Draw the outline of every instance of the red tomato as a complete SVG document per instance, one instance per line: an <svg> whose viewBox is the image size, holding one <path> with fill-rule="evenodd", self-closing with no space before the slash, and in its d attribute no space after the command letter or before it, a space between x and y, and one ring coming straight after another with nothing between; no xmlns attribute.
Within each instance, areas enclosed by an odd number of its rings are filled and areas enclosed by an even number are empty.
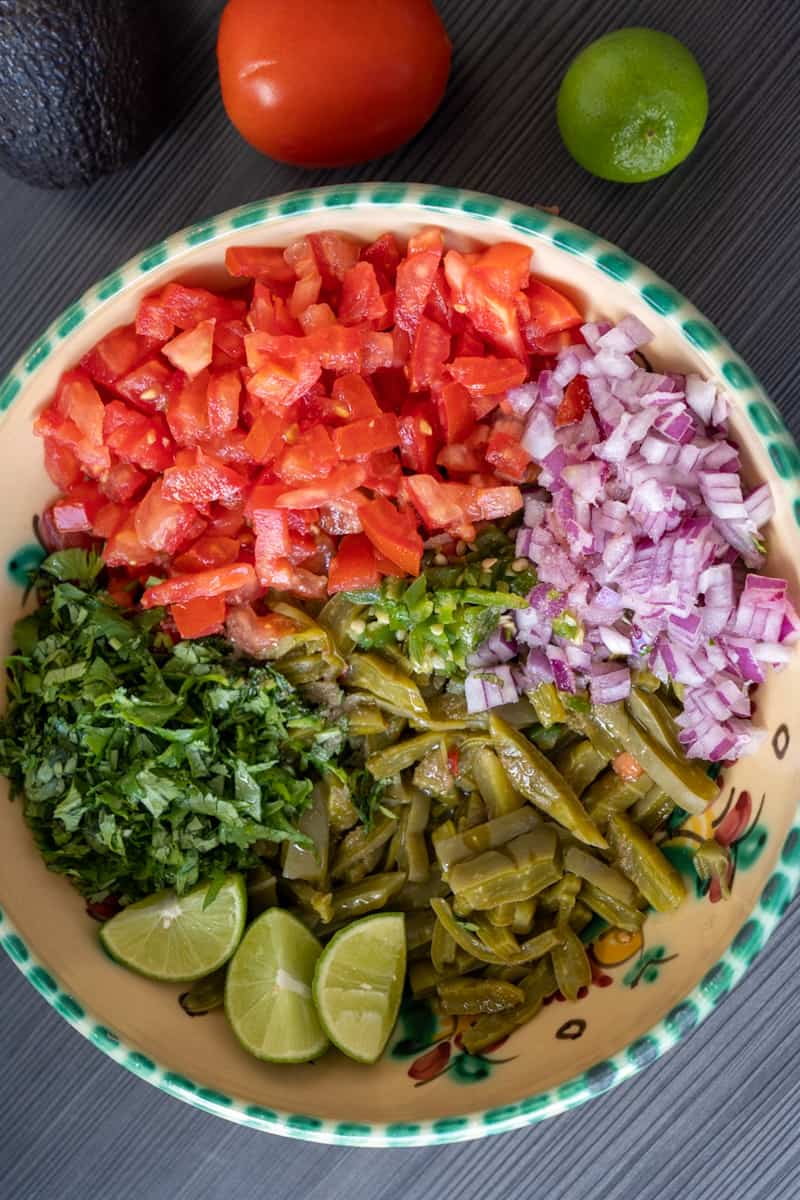
<svg viewBox="0 0 800 1200"><path fill-rule="evenodd" d="M119 401L112 401L105 406L103 429L106 446L124 462L133 464L146 471L161 472L172 463L175 449L164 418L159 414L148 416Z"/></svg>
<svg viewBox="0 0 800 1200"><path fill-rule="evenodd" d="M104 507L105 499L100 492L96 483L85 482L73 484L66 496L62 497L52 505L52 518L56 528L60 534L91 532L98 513Z"/></svg>
<svg viewBox="0 0 800 1200"><path fill-rule="evenodd" d="M361 261L347 270L342 283L341 294L338 311L339 320L346 325L352 325L365 321L383 322L387 314L387 306L382 294L374 267L369 262Z"/></svg>
<svg viewBox="0 0 800 1200"><path fill-rule="evenodd" d="M414 392L431 387L442 380L443 368L450 354L451 338L449 333L438 324L423 315L419 320L413 340L408 370L410 390Z"/></svg>
<svg viewBox="0 0 800 1200"><path fill-rule="evenodd" d="M568 385L556 411L555 423L557 428L580 421L585 414L592 408L592 401L587 379L581 375L577 375Z"/></svg>
<svg viewBox="0 0 800 1200"><path fill-rule="evenodd" d="M221 595L216 597L194 599L182 604L172 604L170 611L181 638L187 639L198 638L220 633L224 627L226 608L225 598Z"/></svg>
<svg viewBox="0 0 800 1200"><path fill-rule="evenodd" d="M134 324L117 328L103 338L81 359L81 365L96 382L110 387L122 376L127 374L147 353L148 349L147 341L137 335L137 330Z"/></svg>
<svg viewBox="0 0 800 1200"><path fill-rule="evenodd" d="M240 544L237 538L205 533L186 550L174 559L173 565L176 571L181 574L201 571L211 567L227 565L235 561L239 552Z"/></svg>
<svg viewBox="0 0 800 1200"><path fill-rule="evenodd" d="M109 502L98 511L93 523L92 532L97 537L107 540L125 523L129 515L129 507L123 503Z"/></svg>
<svg viewBox="0 0 800 1200"><path fill-rule="evenodd" d="M402 468L395 453L391 452L381 452L372 455L365 463L367 474L362 486L394 499L398 495L403 478Z"/></svg>
<svg viewBox="0 0 800 1200"><path fill-rule="evenodd" d="M211 364L212 357L215 320L211 318L180 334L162 347L162 352L175 368L182 371L191 381Z"/></svg>
<svg viewBox="0 0 800 1200"><path fill-rule="evenodd" d="M475 425L475 420L469 394L463 386L456 382L445 383L441 391L437 394L436 401L441 426L447 443L453 445L461 444L472 431Z"/></svg>
<svg viewBox="0 0 800 1200"><path fill-rule="evenodd" d="M365 459L376 453L392 450L399 444L400 436L396 415L389 413L382 413L377 416L352 421L346 425L333 431L333 441L336 451L341 459Z"/></svg>
<svg viewBox="0 0 800 1200"><path fill-rule="evenodd" d="M208 413L208 390L209 378L205 372L189 382L183 374L176 373L168 398L166 413L166 420L173 437L180 446L194 446L199 441L206 441L210 436L210 429Z"/></svg>
<svg viewBox="0 0 800 1200"><path fill-rule="evenodd" d="M348 463L335 468L325 477L316 483L283 492L275 502L278 507L282 507L298 509L318 507L348 494L361 486L367 478L367 469L362 463Z"/></svg>
<svg viewBox="0 0 800 1200"><path fill-rule="evenodd" d="M373 544L364 533L346 534L341 540L337 552L330 565L328 573L328 592L332 594L341 591L356 590L377 585L380 579Z"/></svg>
<svg viewBox="0 0 800 1200"><path fill-rule="evenodd" d="M217 374L212 373L209 379L207 393L208 422L211 436L221 436L236 428L238 422L241 391L241 382L238 370L233 370Z"/></svg>
<svg viewBox="0 0 800 1200"><path fill-rule="evenodd" d="M350 374L339 377L334 381L331 394L333 414L340 420L351 421L379 416L381 411L368 384L360 375Z"/></svg>
<svg viewBox="0 0 800 1200"><path fill-rule="evenodd" d="M385 498L379 497L364 504L359 511L364 531L378 552L400 567L405 573L415 576L419 574L423 546L413 514L399 511Z"/></svg>
<svg viewBox="0 0 800 1200"><path fill-rule="evenodd" d="M181 548L198 537L205 527L205 522L190 504L177 501L166 495L166 483L160 479L153 483L136 508L134 516L134 529L137 537L143 546L155 551L173 555Z"/></svg>
<svg viewBox="0 0 800 1200"><path fill-rule="evenodd" d="M158 298L152 297L148 298L152 309L159 305L166 318L183 330L192 329L201 322L212 319L225 321L244 317L246 310L246 303L242 300L219 295L203 288L191 287L178 283L169 283Z"/></svg>
<svg viewBox="0 0 800 1200"><path fill-rule="evenodd" d="M255 584L256 580L254 568L250 564L236 563L191 574L176 576L147 589L142 597L141 606L146 609L165 605L185 603L197 598L207 598L238 592Z"/></svg>
<svg viewBox="0 0 800 1200"><path fill-rule="evenodd" d="M149 359L117 381L114 390L131 404L145 412L162 411L166 408L174 375L166 365L157 359Z"/></svg>
<svg viewBox="0 0 800 1200"><path fill-rule="evenodd" d="M485 454L486 460L501 477L509 479L517 483L522 482L526 477L532 458L520 443L524 427L523 422L513 417L503 417L496 420L489 437Z"/></svg>
<svg viewBox="0 0 800 1200"><path fill-rule="evenodd" d="M51 437L45 437L44 442L45 466L49 476L55 485L64 491L81 478L81 465L75 453L68 445L60 443Z"/></svg>
<svg viewBox="0 0 800 1200"><path fill-rule="evenodd" d="M413 334L426 306L441 260L441 250L427 249L407 256L397 268L396 278L395 319L398 326L410 335Z"/></svg>
<svg viewBox="0 0 800 1200"><path fill-rule="evenodd" d="M464 385L473 397L498 396L511 388L519 386L525 381L526 375L525 365L515 359L497 358L493 356L479 357L462 357L454 359L446 369L453 378Z"/></svg>
<svg viewBox="0 0 800 1200"><path fill-rule="evenodd" d="M266 659L277 657L282 641L298 632L299 625L289 618L277 613L270 612L263 616L257 616L249 603L232 607L228 611L226 626L227 635L238 650L256 659Z"/></svg>
<svg viewBox="0 0 800 1200"><path fill-rule="evenodd" d="M288 485L300 484L313 481L329 474L339 462L339 457L328 430L321 424L316 424L285 447L275 465L275 469L281 480ZM302 507L314 507L308 505Z"/></svg>
<svg viewBox="0 0 800 1200"><path fill-rule="evenodd" d="M527 339L540 339L550 334L563 331L583 323L584 318L571 300L549 284L535 278L530 281L526 291L530 312L530 318L527 329Z"/></svg>
<svg viewBox="0 0 800 1200"><path fill-rule="evenodd" d="M463 523L466 519L465 509L456 500L452 491L448 491L448 487L431 475L420 474L407 477L405 484L410 499L428 529L445 529L449 526Z"/></svg>
<svg viewBox="0 0 800 1200"><path fill-rule="evenodd" d="M120 566L131 567L145 566L154 562L156 553L141 542L135 529L134 514L130 513L108 538L103 550L103 558L107 566L112 567Z"/></svg>
<svg viewBox="0 0 800 1200"><path fill-rule="evenodd" d="M412 472L429 474L434 470L439 443L436 427L436 418L433 402L423 400L405 405L399 422L400 438L400 455L403 466Z"/></svg>
<svg viewBox="0 0 800 1200"><path fill-rule="evenodd" d="M68 372L61 378L56 403L58 410L66 420L73 422L84 439L92 446L101 446L103 438L103 427L104 407L102 399L87 375L82 370Z"/></svg>
<svg viewBox="0 0 800 1200"><path fill-rule="evenodd" d="M229 117L245 139L262 152L280 160L307 166L346 165L383 155L413 137L437 109L444 92L450 68L451 45L432 0L305 0L301 5L292 0L229 0L222 17L217 46L222 95Z"/></svg>
<svg viewBox="0 0 800 1200"><path fill-rule="evenodd" d="M393 285L396 271L401 259L401 254L395 236L391 233L384 233L376 241L362 249L361 254L362 259L372 264L378 278L382 291Z"/></svg>
<svg viewBox="0 0 800 1200"><path fill-rule="evenodd" d="M142 492L148 481L147 475L133 464L121 462L113 465L101 483L102 492L112 501L118 503L125 503L130 501Z"/></svg>
<svg viewBox="0 0 800 1200"><path fill-rule="evenodd" d="M271 284L288 284L294 282L294 273L290 265L285 260L282 249L275 247L240 246L228 248L225 255L225 264L229 274L235 277L248 277L262 279Z"/></svg>
<svg viewBox="0 0 800 1200"><path fill-rule="evenodd" d="M201 507L215 501L230 509L240 508L249 482L236 471L200 448L188 453L189 459L185 464L172 466L165 471L162 478L164 498Z"/></svg>
<svg viewBox="0 0 800 1200"><path fill-rule="evenodd" d="M159 341L165 341L171 338L175 331L175 323L165 311L159 293L146 297L141 301L137 314L135 327L138 335L155 338Z"/></svg>
<svg viewBox="0 0 800 1200"><path fill-rule="evenodd" d="M362 532L362 527L359 514L360 506L367 501L362 491L355 491L336 500L329 500L320 511L320 527L327 534L336 536Z"/></svg>
<svg viewBox="0 0 800 1200"><path fill-rule="evenodd" d="M264 410L255 420L245 440L245 448L254 461L260 463L269 461L279 450L282 446L282 434L284 423L279 415Z"/></svg>

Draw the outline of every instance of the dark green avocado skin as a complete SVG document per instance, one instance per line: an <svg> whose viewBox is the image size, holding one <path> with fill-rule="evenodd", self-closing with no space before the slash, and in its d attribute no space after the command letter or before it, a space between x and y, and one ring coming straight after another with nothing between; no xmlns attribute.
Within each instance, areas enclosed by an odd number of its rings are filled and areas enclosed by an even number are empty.
<svg viewBox="0 0 800 1200"><path fill-rule="evenodd" d="M51 188L83 187L137 159L159 131L161 62L156 5L150 0L0 0L0 168L33 185Z"/></svg>

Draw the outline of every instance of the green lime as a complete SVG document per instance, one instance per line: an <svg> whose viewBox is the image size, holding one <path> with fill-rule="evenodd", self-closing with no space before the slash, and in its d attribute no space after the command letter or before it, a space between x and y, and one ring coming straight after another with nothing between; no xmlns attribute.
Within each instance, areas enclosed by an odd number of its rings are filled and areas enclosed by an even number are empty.
<svg viewBox="0 0 800 1200"><path fill-rule="evenodd" d="M205 906L210 884L201 884L180 897L173 891L162 891L126 907L102 926L100 936L103 946L116 961L140 974L163 981L180 982L195 980L213 972L223 965L233 953L241 938L245 922L247 902L244 880L240 874L229 874L212 901Z"/></svg>
<svg viewBox="0 0 800 1200"><path fill-rule="evenodd" d="M314 974L313 994L320 1020L329 1038L343 1053L360 1062L373 1063L380 1057L396 1021L404 984L406 957L405 922L402 914L380 913L354 922L338 932L323 951Z"/></svg>
<svg viewBox="0 0 800 1200"><path fill-rule="evenodd" d="M690 51L674 37L653 29L635 27L616 30L598 39L579 53L569 67L560 87L557 104L557 120L565 145L577 162L596 176L617 182L642 182L664 174L684 160L693 149L704 126L708 110L708 94L702 71Z"/></svg>
<svg viewBox="0 0 800 1200"><path fill-rule="evenodd" d="M228 968L225 990L225 1010L233 1030L245 1049L260 1059L282 1063L304 1062L318 1057L327 1049L328 1041L321 1027L312 999L312 983L316 964L321 952L321 944L296 917L279 908L271 908L258 917L249 927Z"/></svg>

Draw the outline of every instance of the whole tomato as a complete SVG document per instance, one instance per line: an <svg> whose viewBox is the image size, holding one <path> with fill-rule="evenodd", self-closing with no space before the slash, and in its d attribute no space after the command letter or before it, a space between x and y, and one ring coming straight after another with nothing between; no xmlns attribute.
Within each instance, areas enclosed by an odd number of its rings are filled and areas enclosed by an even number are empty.
<svg viewBox="0 0 800 1200"><path fill-rule="evenodd" d="M414 136L434 113L442 98L449 74L452 46L432 0L229 0L221 19L217 48L222 96L229 117L244 138L257 149L277 159L304 166L345 166L385 154Z"/></svg>

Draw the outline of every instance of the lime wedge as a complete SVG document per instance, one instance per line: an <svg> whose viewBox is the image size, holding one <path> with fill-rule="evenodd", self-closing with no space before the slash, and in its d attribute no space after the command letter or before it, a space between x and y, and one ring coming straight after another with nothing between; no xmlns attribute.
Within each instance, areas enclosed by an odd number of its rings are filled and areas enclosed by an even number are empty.
<svg viewBox="0 0 800 1200"><path fill-rule="evenodd" d="M260 1059L283 1063L303 1062L316 1058L327 1049L328 1041L321 1027L313 1004L311 988L315 967L321 952L321 944L296 917L278 908L271 908L258 917L248 929L228 968L225 992L225 1009L234 1032L245 1049Z"/></svg>
<svg viewBox="0 0 800 1200"><path fill-rule="evenodd" d="M314 976L313 995L321 1023L331 1041L346 1055L360 1062L373 1063L380 1057L396 1021L404 984L406 956L405 924L403 914L381 913L361 919L347 926L334 936L321 955Z"/></svg>
<svg viewBox="0 0 800 1200"><path fill-rule="evenodd" d="M211 903L204 907L210 884L202 884L180 896L170 890L162 891L128 906L102 926L100 936L103 946L118 963L153 979L177 982L191 981L211 973L223 965L235 950L242 936L246 914L246 890L242 875L232 874L227 876Z"/></svg>

